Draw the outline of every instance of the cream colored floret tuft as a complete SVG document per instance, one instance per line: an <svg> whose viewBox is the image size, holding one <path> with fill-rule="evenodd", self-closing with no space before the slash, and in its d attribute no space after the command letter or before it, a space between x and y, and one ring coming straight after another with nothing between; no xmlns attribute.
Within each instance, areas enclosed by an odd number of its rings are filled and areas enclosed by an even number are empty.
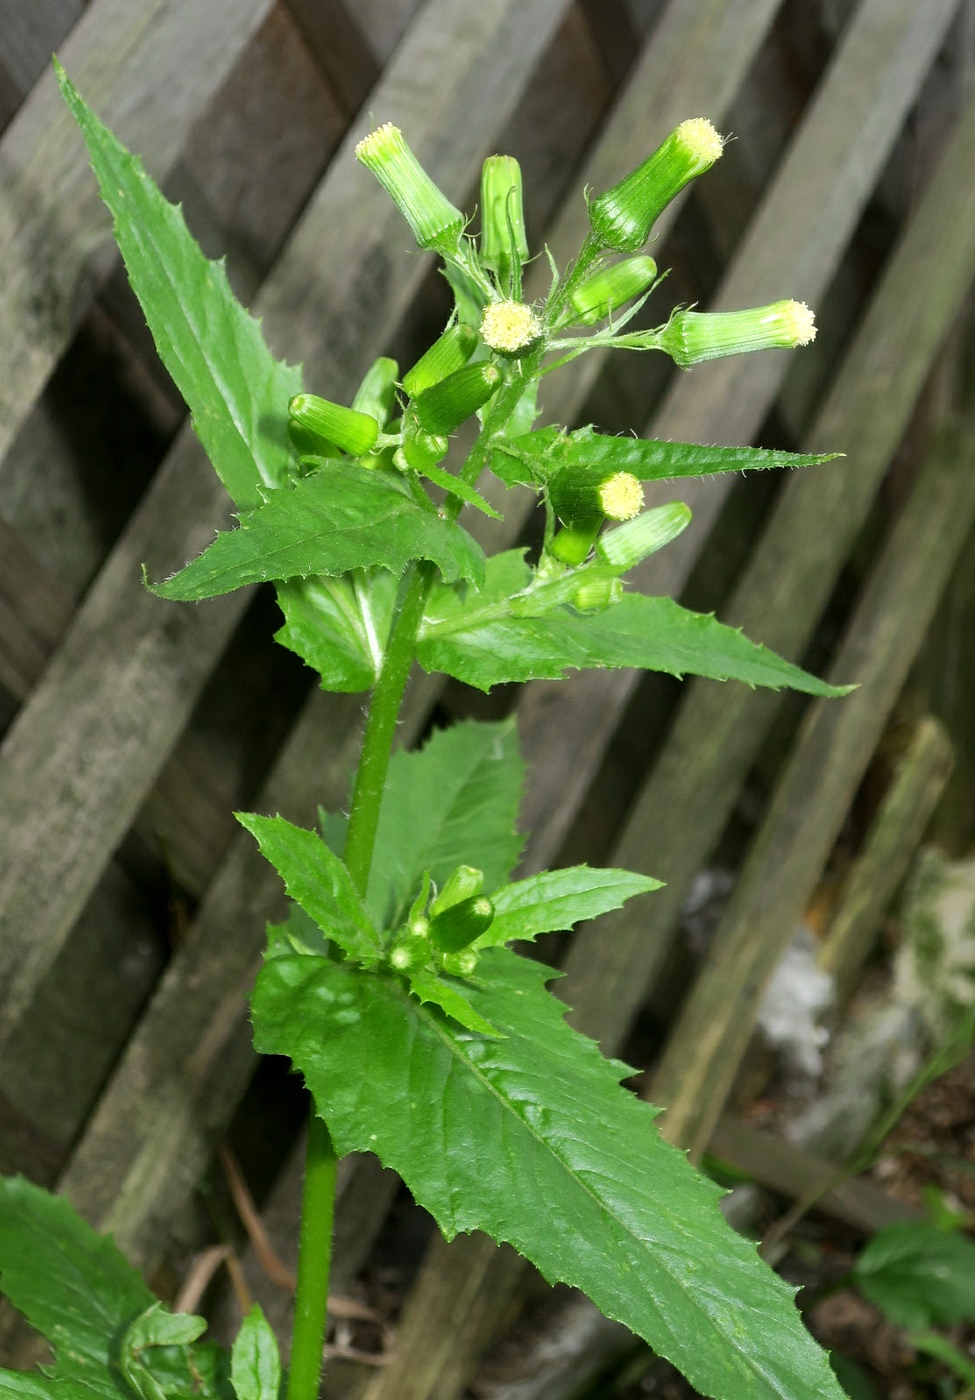
<svg viewBox="0 0 975 1400"><path fill-rule="evenodd" d="M540 332L540 326L530 305L515 301L506 300L489 304L484 310L480 330L483 340L490 348L505 354L522 350L536 340Z"/></svg>
<svg viewBox="0 0 975 1400"><path fill-rule="evenodd" d="M723 147L722 137L707 118L698 117L683 121L676 129L676 133L693 155L710 166L722 156Z"/></svg>

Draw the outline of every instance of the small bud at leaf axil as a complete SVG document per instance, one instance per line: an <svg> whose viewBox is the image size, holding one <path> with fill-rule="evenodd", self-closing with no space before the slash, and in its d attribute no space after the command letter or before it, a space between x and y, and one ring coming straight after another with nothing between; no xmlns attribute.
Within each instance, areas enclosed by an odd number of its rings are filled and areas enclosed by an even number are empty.
<svg viewBox="0 0 975 1400"><path fill-rule="evenodd" d="M407 221L419 246L448 256L457 250L465 223L464 215L441 192L420 164L399 129L387 122L359 142L355 148L355 157L375 175L394 201Z"/></svg>
<svg viewBox="0 0 975 1400"><path fill-rule="evenodd" d="M351 408L347 408L315 395L302 393L295 396L289 402L290 420L300 428L314 435L326 444L331 443L356 458L371 451L379 435L379 426L375 418Z"/></svg>
<svg viewBox="0 0 975 1400"><path fill-rule="evenodd" d="M643 294L651 287L657 276L657 265L651 257L641 255L626 259L610 267L601 269L584 280L570 295L570 303L575 323L586 325L594 324Z"/></svg>
<svg viewBox="0 0 975 1400"><path fill-rule="evenodd" d="M399 373L397 362L391 358L381 357L375 360L363 379L352 402L352 408L375 419L382 429L387 425L395 405L395 386Z"/></svg>
<svg viewBox="0 0 975 1400"><path fill-rule="evenodd" d="M389 952L389 961L392 967L401 972L412 971L424 965L431 957L431 946L428 938L424 935L407 931L402 932L394 941Z"/></svg>
<svg viewBox="0 0 975 1400"><path fill-rule="evenodd" d="M430 467L436 465L446 456L449 446L448 439L444 436L431 434L424 429L417 420L415 413L412 409L406 416L404 422L404 432L402 444L394 456L394 460L400 467L423 473Z"/></svg>
<svg viewBox="0 0 975 1400"><path fill-rule="evenodd" d="M469 865L460 865L452 872L439 893L430 905L430 916L434 917L444 910L464 900L480 894L484 884L484 872Z"/></svg>
<svg viewBox="0 0 975 1400"><path fill-rule="evenodd" d="M476 969L479 959L478 954L474 949L465 948L458 951L443 953L440 958L440 964L443 971L451 975L459 977L470 977Z"/></svg>
<svg viewBox="0 0 975 1400"><path fill-rule="evenodd" d="M682 502L673 502L644 512L601 535L596 546L597 558L601 563L623 571L630 569L677 537L689 524L692 517L690 509Z"/></svg>
<svg viewBox="0 0 975 1400"><path fill-rule="evenodd" d="M494 909L490 899L483 895L475 895L442 910L430 921L430 941L440 953L454 953L466 947L489 928L494 918Z"/></svg>
<svg viewBox="0 0 975 1400"><path fill-rule="evenodd" d="M478 334L473 328L462 324L455 324L447 329L403 377L403 387L411 398L415 398L467 364L478 344Z"/></svg>
<svg viewBox="0 0 975 1400"><path fill-rule="evenodd" d="M816 331L814 315L804 303L787 300L761 307L731 312L699 313L687 310L675 312L659 337L659 344L680 367L687 368L708 360L757 350L803 346L815 339Z"/></svg>
<svg viewBox="0 0 975 1400"><path fill-rule="evenodd" d="M664 209L690 180L710 168L722 154L722 138L706 118L695 118L680 123L645 162L616 185L589 203L589 217L591 228L599 246L622 252L636 252L646 243L654 223Z"/></svg>
<svg viewBox="0 0 975 1400"><path fill-rule="evenodd" d="M594 614L602 612L622 598L624 593L623 585L619 578L596 578L581 582L572 599L572 605L578 612L586 614Z"/></svg>
<svg viewBox="0 0 975 1400"><path fill-rule="evenodd" d="M422 427L432 435L446 436L453 432L474 413L485 404L498 387L502 376L497 365L487 361L479 361L454 372L439 383L421 393L414 401L414 411Z"/></svg>
<svg viewBox="0 0 975 1400"><path fill-rule="evenodd" d="M591 551L604 521L602 514L572 522L556 533L551 546L551 553L560 563L572 567L577 567L585 562Z"/></svg>

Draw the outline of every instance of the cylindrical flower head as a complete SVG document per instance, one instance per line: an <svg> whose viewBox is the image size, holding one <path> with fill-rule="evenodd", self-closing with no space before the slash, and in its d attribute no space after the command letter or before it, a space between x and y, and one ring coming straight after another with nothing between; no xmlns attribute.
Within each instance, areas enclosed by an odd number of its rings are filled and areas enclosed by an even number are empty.
<svg viewBox="0 0 975 1400"><path fill-rule="evenodd" d="M600 536L596 546L596 554L599 562L623 571L630 569L674 539L686 528L692 518L690 509L682 502L673 502L644 512Z"/></svg>
<svg viewBox="0 0 975 1400"><path fill-rule="evenodd" d="M465 223L464 216L443 194L424 170L407 144L401 131L390 123L385 123L359 142L355 149L355 157L375 175L394 201L407 221L419 246L446 255L456 252Z"/></svg>
<svg viewBox="0 0 975 1400"><path fill-rule="evenodd" d="M553 508L560 519L566 524L596 518L624 521L636 516L643 507L644 495L642 485L637 477L626 471L608 472L603 468L594 470L588 467L571 465L556 474L550 485L550 497Z"/></svg>
<svg viewBox="0 0 975 1400"><path fill-rule="evenodd" d="M476 969L479 959L478 953L473 949L468 947L456 952L443 953L440 958L440 965L443 971L451 975L459 977L470 977Z"/></svg>
<svg viewBox="0 0 975 1400"><path fill-rule="evenodd" d="M591 325L605 318L628 302L640 296L651 287L657 276L656 262L648 256L641 255L626 259L610 267L599 270L583 281L569 296L575 324Z"/></svg>
<svg viewBox="0 0 975 1400"><path fill-rule="evenodd" d="M447 329L403 377L403 387L411 398L415 398L420 394L443 380L452 373L466 365L478 344L478 333L471 327L456 323Z"/></svg>
<svg viewBox="0 0 975 1400"><path fill-rule="evenodd" d="M653 224L663 210L688 182L711 167L722 154L722 139L713 126L706 118L693 118L679 124L649 158L621 181L589 203L589 219L592 230L600 246L623 252L636 252L646 243Z"/></svg>
<svg viewBox="0 0 975 1400"><path fill-rule="evenodd" d="M785 300L762 307L732 312L699 313L691 311L678 311L673 315L659 338L659 345L684 369L705 361L730 355L771 348L792 348L810 343L816 336L814 315L805 303Z"/></svg>
<svg viewBox="0 0 975 1400"><path fill-rule="evenodd" d="M495 155L486 159L482 167L481 190L481 233L480 242L481 262L494 271L503 275L509 267L513 256L523 263L529 257L524 220L521 168L517 160L509 156Z"/></svg>
<svg viewBox="0 0 975 1400"><path fill-rule="evenodd" d="M484 874L482 870L466 865L460 865L453 871L436 897L430 904L430 915L432 919L443 910L481 893L484 883Z"/></svg>
<svg viewBox="0 0 975 1400"><path fill-rule="evenodd" d="M383 427L388 422L395 403L395 386L399 373L398 364L393 358L381 357L375 360L363 379L353 400L352 408L373 418Z"/></svg>
<svg viewBox="0 0 975 1400"><path fill-rule="evenodd" d="M594 614L604 611L623 597L624 590L623 585L619 578L603 579L587 580L580 584L572 599L572 604L577 611L586 614Z"/></svg>
<svg viewBox="0 0 975 1400"><path fill-rule="evenodd" d="M485 343L490 348L504 355L518 355L530 348L537 340L541 332L541 328L531 306L517 301L506 300L490 303L485 307L482 317L480 332Z"/></svg>
<svg viewBox="0 0 975 1400"><path fill-rule="evenodd" d="M419 395L414 401L416 416L423 428L434 435L447 436L453 432L490 398L501 381L501 372L495 363L480 361L456 371L445 379Z"/></svg>
<svg viewBox="0 0 975 1400"><path fill-rule="evenodd" d="M455 953L466 947L489 928L494 918L494 906L486 896L477 895L457 903L439 913L430 923L430 941L440 953Z"/></svg>
<svg viewBox="0 0 975 1400"><path fill-rule="evenodd" d="M326 447L331 444L356 457L371 451L379 435L379 425L374 417L311 394L295 395L289 402L289 414L291 422L319 439Z"/></svg>

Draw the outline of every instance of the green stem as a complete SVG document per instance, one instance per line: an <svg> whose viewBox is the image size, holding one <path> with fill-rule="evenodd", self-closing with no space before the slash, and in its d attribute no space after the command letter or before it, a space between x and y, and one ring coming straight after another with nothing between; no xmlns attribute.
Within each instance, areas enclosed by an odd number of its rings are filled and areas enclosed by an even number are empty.
<svg viewBox="0 0 975 1400"><path fill-rule="evenodd" d="M412 565L404 581L399 609L393 625L380 675L373 691L353 793L344 860L356 888L364 896L368 881L381 805L400 706L415 654L417 636L427 596L435 575L435 566L427 561Z"/></svg>
<svg viewBox="0 0 975 1400"><path fill-rule="evenodd" d="M317 1400L321 1374L331 1256L337 1160L327 1127L312 1106L309 1122L303 1193L294 1325L286 1400Z"/></svg>

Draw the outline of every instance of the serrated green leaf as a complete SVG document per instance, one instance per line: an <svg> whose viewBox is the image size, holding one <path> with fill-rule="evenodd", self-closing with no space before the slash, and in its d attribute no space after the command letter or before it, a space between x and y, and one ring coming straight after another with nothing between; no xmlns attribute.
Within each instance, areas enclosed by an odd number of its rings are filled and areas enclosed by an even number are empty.
<svg viewBox="0 0 975 1400"><path fill-rule="evenodd" d="M754 1245L732 1232L715 1205L721 1192L691 1168L683 1154L662 1141L652 1124L653 1111L618 1085L626 1067L603 1059L596 1046L566 1026L563 1006L544 989L553 971L501 948L483 952L475 978L464 988L472 1006L507 1037L495 1040L470 1033L412 997L394 979L310 958L280 958L263 967L251 1005L259 1050L289 1055L303 1073L340 1154L369 1149L397 1170L449 1239L459 1231L480 1229L517 1247L552 1282L561 1280L584 1290L607 1316L620 1320L681 1369L701 1394L736 1400L840 1400L841 1393L825 1357L802 1326L790 1289L759 1261Z"/></svg>
<svg viewBox="0 0 975 1400"><path fill-rule="evenodd" d="M642 480L658 480L739 471L818 465L835 459L843 454L799 454L759 448L693 444L598 434L589 426L564 435L551 427L505 440L501 439L492 444L491 470L508 484L542 485L551 475L569 465L603 467L608 471L628 471Z"/></svg>
<svg viewBox="0 0 975 1400"><path fill-rule="evenodd" d="M214 544L178 573L152 589L159 597L186 601L225 594L248 584L320 575L341 575L352 569L380 566L398 575L410 559L432 559L446 581L466 579L478 584L483 578L485 560L479 545L462 527L415 503L398 478L351 463L331 461L327 469L296 481L290 489L272 493L261 508L241 515L239 528L218 534Z"/></svg>
<svg viewBox="0 0 975 1400"><path fill-rule="evenodd" d="M945 1230L926 1222L907 1222L883 1228L869 1242L855 1264L853 1273L860 1290L896 1325L919 1331L940 1324L948 1325L975 1318L975 1244L959 1233Z"/></svg>
<svg viewBox="0 0 975 1400"><path fill-rule="evenodd" d="M259 1305L255 1304L244 1319L232 1349L231 1381L238 1400L278 1400L281 1378L281 1366L276 1338Z"/></svg>
<svg viewBox="0 0 975 1400"><path fill-rule="evenodd" d="M297 654L320 675L323 690L353 693L371 688L378 677L389 635L398 584L396 577L384 569L375 569L337 578L315 577L278 584L277 600L286 620L274 639Z"/></svg>
<svg viewBox="0 0 975 1400"><path fill-rule="evenodd" d="M503 884L519 859L522 842L515 829L524 773L512 722L490 724L467 722L433 734L421 750L411 753L399 751L393 756L382 804L365 906L378 927L396 927L402 920L426 870L439 886L457 865L467 862L484 871L487 888Z"/></svg>
<svg viewBox="0 0 975 1400"><path fill-rule="evenodd" d="M544 872L509 885L491 895L495 916L491 927L476 940L474 946L478 949L503 945L513 940L531 940L541 933L568 930L580 922L621 907L629 898L661 888L661 881L632 872L610 868L596 869L583 865Z"/></svg>
<svg viewBox="0 0 975 1400"><path fill-rule="evenodd" d="M476 1011L461 988L462 984L449 980L430 971L420 971L409 974L410 990L420 1003L436 1005L467 1030L479 1034L497 1037L499 1033L496 1027Z"/></svg>
<svg viewBox="0 0 975 1400"><path fill-rule="evenodd" d="M423 470L422 474L435 484L457 496L466 503L493 519L500 520L504 517L488 503L477 490L452 473L433 464L428 464Z"/></svg>
<svg viewBox="0 0 975 1400"><path fill-rule="evenodd" d="M112 1350L125 1327L155 1301L141 1277L110 1240L91 1229L63 1198L53 1196L20 1177L0 1179L0 1291L52 1345L56 1355L55 1375L67 1381L83 1382L104 1393L117 1394Z"/></svg>
<svg viewBox="0 0 975 1400"><path fill-rule="evenodd" d="M230 289L222 263L208 262L188 231L179 208L170 204L145 172L140 160L129 153L86 105L61 67L55 64L62 94L81 128L104 200L113 214L116 237L131 284L141 304L160 355L191 410L195 430L214 467L238 507L247 508L260 504L263 489L279 487L287 479L289 458L287 401L301 389L301 371L273 359L263 339L259 322L242 308Z"/></svg>
<svg viewBox="0 0 975 1400"><path fill-rule="evenodd" d="M498 683L563 677L569 669L629 667L660 671L680 677L690 674L778 689L785 686L820 697L846 694L848 688L828 685L708 615L691 612L668 598L630 593L601 613L585 616L563 605L533 618L492 615L492 603L498 593L492 575L496 569L510 578L514 572L503 554L490 561L488 578L480 594L471 597L460 590L438 589L432 596L421 631L417 654L421 665L428 671L441 671L486 691Z"/></svg>
<svg viewBox="0 0 975 1400"><path fill-rule="evenodd" d="M199 1338L207 1326L205 1319L188 1314L170 1313L160 1302L156 1302L130 1324L123 1336L120 1349L120 1366L128 1383L141 1400L167 1400L176 1387L186 1383L182 1394L191 1394L192 1374L185 1365L185 1349ZM165 1368L159 1374L149 1358L154 1355L157 1366L161 1360ZM162 1355L163 1350L176 1353L168 1359ZM172 1360L177 1362L177 1371L173 1374Z"/></svg>
<svg viewBox="0 0 975 1400"><path fill-rule="evenodd" d="M332 853L318 834L295 825L280 816L268 817L236 812L236 818L256 839L263 855L282 877L288 894L348 956L365 965L375 964L382 951L379 938L368 918L344 864Z"/></svg>
<svg viewBox="0 0 975 1400"><path fill-rule="evenodd" d="M102 1400L107 1394L116 1400L122 1394L117 1387L110 1390L94 1388L82 1382L33 1372L13 1371L0 1369L0 1395L6 1400Z"/></svg>

